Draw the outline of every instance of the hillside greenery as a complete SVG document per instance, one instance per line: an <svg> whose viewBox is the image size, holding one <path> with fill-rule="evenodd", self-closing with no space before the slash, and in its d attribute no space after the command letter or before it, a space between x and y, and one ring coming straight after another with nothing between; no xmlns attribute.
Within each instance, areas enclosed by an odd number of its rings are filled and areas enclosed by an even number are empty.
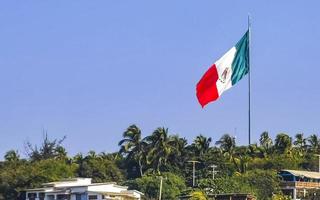
<svg viewBox="0 0 320 200"><path fill-rule="evenodd" d="M73 177L90 177L95 182L106 182L113 181L144 193L146 199L157 199L159 195L159 187L161 176L163 180L163 199L176 199L180 195L189 195L191 199L207 199L207 195L212 194L230 193L237 192L254 194L259 200L280 199L287 199L282 194L279 186L280 178L277 173L282 169L294 169L318 171L318 159L316 155L320 153L320 141L316 133L307 137L303 134L299 133L292 137L285 133L279 133L273 140L266 131L260 135L259 143L246 146L238 146L234 137L225 133L221 138L214 142L212 138L200 134L190 143L184 138L170 132L168 128L159 127L145 137L142 137L142 131L135 125L131 125L124 131L122 139L119 143L119 151L110 153L90 151L86 154L68 155L67 151L63 145L65 138L50 140L46 132L40 146L26 143L25 158L21 157L20 153L15 150L10 150L4 155L4 160L0 162L0 199L13 200L22 195L24 189L29 188L41 187L42 183ZM192 167L191 160L198 161L196 168L196 187L192 188ZM216 173L212 179L212 165L216 166Z"/></svg>

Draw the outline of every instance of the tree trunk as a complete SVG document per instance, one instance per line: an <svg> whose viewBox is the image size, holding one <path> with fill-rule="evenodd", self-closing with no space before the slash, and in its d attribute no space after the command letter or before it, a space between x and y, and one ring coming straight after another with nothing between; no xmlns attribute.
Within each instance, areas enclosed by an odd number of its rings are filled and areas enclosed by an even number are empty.
<svg viewBox="0 0 320 200"><path fill-rule="evenodd" d="M139 159L138 163L139 165L140 175L142 178L143 174L142 167L141 159Z"/></svg>

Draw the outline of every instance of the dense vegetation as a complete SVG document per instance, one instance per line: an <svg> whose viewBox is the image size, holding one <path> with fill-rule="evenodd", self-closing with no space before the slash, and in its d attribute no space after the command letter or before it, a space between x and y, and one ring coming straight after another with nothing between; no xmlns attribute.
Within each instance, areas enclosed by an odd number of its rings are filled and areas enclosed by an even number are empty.
<svg viewBox="0 0 320 200"><path fill-rule="evenodd" d="M50 140L46 133L40 147L27 143L26 148L27 158L21 158L17 151L11 150L5 154L4 161L0 163L0 199L15 200L23 189L38 187L43 183L70 177L91 177L94 182L100 182L115 181L141 191L145 194L145 199L156 199L159 194L159 184L162 176L163 182L163 199L176 199L178 195L190 195L192 199L206 199L206 195L233 192L249 192L257 196L259 200L276 199L283 199L279 186L278 169L289 169L318 170L318 164L316 154L320 154L320 141L316 134L305 137L301 132L293 138L284 133L278 134L274 140L270 138L267 132L263 132L260 137L259 143L248 146L237 146L235 138L227 134L223 135L219 140L214 143L211 138L199 134L190 145L186 139L174 134L170 134L168 128L158 128L151 134L143 138L141 131L136 125L130 125L123 134L123 138L119 143L119 152L109 153L98 153L91 151L85 155L79 154L72 157L68 156L66 149L62 145L65 138ZM196 187L192 188L192 167L191 160L199 161L196 166ZM214 180L212 174L212 165L217 166Z"/></svg>

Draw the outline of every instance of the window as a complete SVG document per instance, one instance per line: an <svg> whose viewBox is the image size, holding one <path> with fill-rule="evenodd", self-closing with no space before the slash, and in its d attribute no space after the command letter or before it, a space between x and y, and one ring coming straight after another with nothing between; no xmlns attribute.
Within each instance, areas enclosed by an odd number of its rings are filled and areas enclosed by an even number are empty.
<svg viewBox="0 0 320 200"><path fill-rule="evenodd" d="M87 198L86 194L82 193L78 194L80 193L76 194L76 200L87 200Z"/></svg>
<svg viewBox="0 0 320 200"><path fill-rule="evenodd" d="M37 196L37 193L28 193L28 199L31 200L35 200Z"/></svg>
<svg viewBox="0 0 320 200"><path fill-rule="evenodd" d="M47 195L47 199L50 200L54 200L55 199L54 195Z"/></svg>
<svg viewBox="0 0 320 200"><path fill-rule="evenodd" d="M70 195L64 194L58 194L57 196L57 200L69 200L70 199Z"/></svg>
<svg viewBox="0 0 320 200"><path fill-rule="evenodd" d="M89 200L94 200L98 199L97 195L89 195Z"/></svg>
<svg viewBox="0 0 320 200"><path fill-rule="evenodd" d="M39 193L39 200L44 200L45 198L45 193Z"/></svg>
<svg viewBox="0 0 320 200"><path fill-rule="evenodd" d="M76 194L76 200L82 200L81 197L83 195L79 194Z"/></svg>

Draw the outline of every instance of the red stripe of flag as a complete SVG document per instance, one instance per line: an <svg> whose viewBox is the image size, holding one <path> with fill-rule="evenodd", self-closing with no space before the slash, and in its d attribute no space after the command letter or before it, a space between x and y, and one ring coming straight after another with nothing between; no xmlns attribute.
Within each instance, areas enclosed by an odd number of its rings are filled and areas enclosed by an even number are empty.
<svg viewBox="0 0 320 200"><path fill-rule="evenodd" d="M196 92L198 100L202 107L203 107L210 102L216 100L219 96L218 91L216 85L216 83L218 79L218 74L217 69L215 64L209 68L198 83L196 88Z"/></svg>

